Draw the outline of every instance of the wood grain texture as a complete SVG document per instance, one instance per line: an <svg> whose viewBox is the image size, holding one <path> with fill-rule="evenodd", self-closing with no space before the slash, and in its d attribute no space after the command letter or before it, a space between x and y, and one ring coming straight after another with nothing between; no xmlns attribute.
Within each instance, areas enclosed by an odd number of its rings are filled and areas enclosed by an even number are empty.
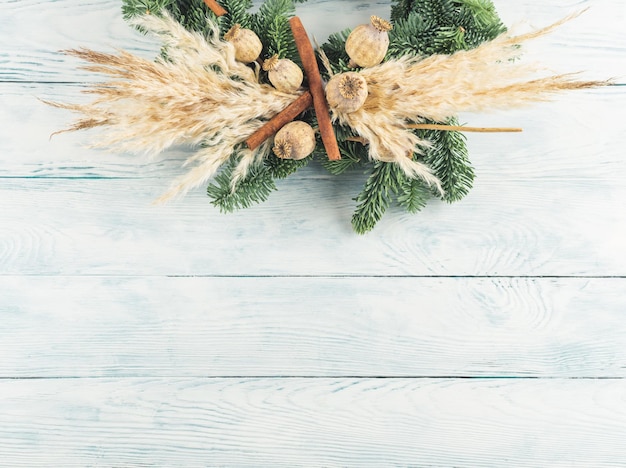
<svg viewBox="0 0 626 468"><path fill-rule="evenodd" d="M242 466L265 467L286 466L365 467L416 466L461 467L544 466L611 467L620 466L626 455L626 380L510 380L316 379L208 379L132 379L104 380L0 381L0 457L9 466Z"/></svg>
<svg viewBox="0 0 626 468"><path fill-rule="evenodd" d="M287 180L268 203L225 217L212 207L202 193L190 195L183 202L162 206L150 206L163 187L163 181L146 179L124 180L0 179L0 259L3 274L52 275L216 275L220 276L277 275L370 275L623 276L626 263L626 227L624 205L626 190L622 181L598 184L583 180L508 181L504 187L478 186L466 201L449 206L435 200L419 215L409 215L399 209L391 210L373 233L360 237L351 232L350 219L354 206L350 196L358 191L356 180L338 186L335 180L317 179L312 172L304 172L302 178Z"/></svg>
<svg viewBox="0 0 626 468"><path fill-rule="evenodd" d="M0 52L0 81L10 81L77 82L94 79L90 74L76 69L81 65L80 61L64 55L59 51L80 46L101 49L123 48L147 58L154 57L158 52L158 45L155 41L140 34L128 26L121 17L121 0L55 0L23 0L15 1L1 0L0 5L0 42L3 46Z"/></svg>
<svg viewBox="0 0 626 468"><path fill-rule="evenodd" d="M479 184L507 184L512 179L535 180L542 184L548 179L574 179L595 182L606 179L620 180L626 178L626 163L621 142L622 136L626 131L626 87L616 86L597 90L569 93L551 102L536 104L524 109L481 114L463 114L460 121L475 126L521 126L525 131L520 134L467 135L470 148L470 157L476 168ZM88 149L88 145L97 139L99 130L57 135L50 139L52 133L68 127L76 116L65 110L53 108L42 103L40 99L64 102L85 102L88 98L80 92L85 88L78 85L0 83L0 177L127 178L131 179L161 177L172 179L183 172L182 165L192 148L178 148L160 155L140 156ZM165 191L169 183L166 179L161 190ZM325 176L325 171L319 171L316 176Z"/></svg>
<svg viewBox="0 0 626 468"><path fill-rule="evenodd" d="M70 103L83 103L88 100L82 92L85 88L79 85L27 83L29 84L0 83L0 168L0 177L16 177L109 178L127 178L174 177L182 173L181 166L190 149L176 148L157 158L123 154L88 148L98 134L95 130L76 133L53 134L69 127L77 115L65 110L57 109L45 104L42 100Z"/></svg>
<svg viewBox="0 0 626 468"><path fill-rule="evenodd" d="M626 325L624 321L626 279L478 279L450 278L238 278L0 277L0 357L0 377L101 377L310 376L380 376L626 377Z"/></svg>
<svg viewBox="0 0 626 468"><path fill-rule="evenodd" d="M81 46L99 49L124 48L145 57L157 55L158 46L154 41L135 32L122 21L119 0L93 1L71 0L33 0L5 1L0 3L0 44L4 44L0 52L0 81L46 81L61 82L92 81L96 77L76 69L81 64L76 60L59 54L59 50ZM588 0L579 5L567 0L526 0L522 2L510 2L496 0L495 4L505 23L523 28L544 26L587 6L592 7L585 15L529 48L529 54L557 71L589 71L586 75L591 78L619 77L622 81L626 75L626 63L623 59L626 49L626 39L622 32L622 25L626 20L626 13L621 0ZM322 42L330 34L366 22L371 14L389 17L390 1L366 2L359 0L328 1L324 0L309 0L306 4L298 5L298 13L308 30ZM261 0L255 0L255 5L259 5Z"/></svg>
<svg viewBox="0 0 626 468"><path fill-rule="evenodd" d="M128 28L121 17L119 0L0 0L0 466L182 466L312 466L599 467L622 466L626 456L626 327L622 316L626 306L626 164L622 140L626 130L626 87L576 93L521 111L460 117L473 126L524 126L522 135L471 135L468 146L479 178L468 199L451 207L434 201L416 217L392 209L370 236L354 236L349 221L365 175L357 171L337 180L314 165L283 183L268 203L230 216L218 214L200 188L185 199L159 208L150 204L178 173L188 149L178 149L153 160L83 148L96 133L47 137L70 121L69 113L44 106L36 98L81 101L82 82L97 80L57 50L81 45L108 51L120 46L149 59L158 53L158 44ZM583 69L588 78L626 77L626 36L622 33L626 12L622 0L527 0L516 2L494 1L506 24L527 21L519 28L540 27L588 5L591 11L530 47L527 60L537 59L558 72ZM297 9L307 29L322 42L327 34L366 21L370 14L388 15L390 1L312 0Z"/></svg>
<svg viewBox="0 0 626 468"><path fill-rule="evenodd" d="M581 93L563 100L505 114L464 116L469 123L481 125L523 122L526 130L522 135L471 135L468 142L479 180L467 200L449 207L434 200L423 213L413 216L392 209L373 233L364 238L352 235L349 220L354 207L352 199L362 187L364 176L358 171L335 179L316 165L279 184L280 189L266 204L226 217L210 205L202 187L188 197L164 208L150 205L180 172L184 150L170 152L155 160L78 148L90 135L59 135L49 142L48 135L70 118L68 114L41 104L35 97L72 100L81 89L75 86L5 84L0 107L0 192L0 258L4 273L50 274L261 275L276 274L355 275L624 275L626 249L622 241L626 233L624 184L626 165L620 138L626 130L626 92L623 86ZM250 264L251 255L259 260Z"/></svg>

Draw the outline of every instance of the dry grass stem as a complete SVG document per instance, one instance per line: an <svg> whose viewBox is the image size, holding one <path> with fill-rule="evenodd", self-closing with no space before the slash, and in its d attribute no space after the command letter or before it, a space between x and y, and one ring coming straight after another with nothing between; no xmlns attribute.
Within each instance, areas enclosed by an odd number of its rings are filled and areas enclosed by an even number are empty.
<svg viewBox="0 0 626 468"><path fill-rule="evenodd" d="M509 109L548 99L556 93L566 90L583 89L607 85L607 81L579 81L573 73L532 79L537 71L536 67L525 65L516 60L520 54L519 45L529 40L543 36L577 15L573 15L545 28L518 36L502 35L471 50L460 51L452 55L435 55L424 58L408 56L365 69L360 72L367 82L369 94L364 106L356 112L348 113L334 112L333 118L343 124L349 126L361 137L369 142L369 156L375 160L392 160L401 165L409 175L422 177L426 182L436 185L431 173L413 164L406 154L416 152L429 143L419 140L412 130L412 124L423 120L444 121L463 112L475 112L502 108Z"/></svg>
<svg viewBox="0 0 626 468"><path fill-rule="evenodd" d="M511 133L522 132L523 128L511 127L478 127L458 126L438 124L408 124L406 128L428 130L451 131L469 132L478 133Z"/></svg>
<svg viewBox="0 0 626 468"><path fill-rule="evenodd" d="M157 154L176 144L204 145L184 163L191 168L187 174L175 181L170 190L158 201L164 201L206 182L233 155L233 151L244 146L244 141L268 120L288 106L299 95L280 92L270 86L259 83L252 69L235 60L235 51L231 44L219 39L219 30L215 24L210 24L210 35L206 37L188 31L169 16L144 15L136 20L136 24L158 36L164 44L168 59L146 60L121 50L114 54L102 53L86 49L70 50L66 52L88 62L87 70L105 74L112 78L109 82L93 85L87 92L96 96L94 101L85 105L50 103L56 106L77 112L83 116L66 131L71 131L101 126L105 128L93 146L137 153ZM237 180L243 178L251 164L263 158L270 151L267 144L254 151L242 149L235 154L243 161L237 171Z"/></svg>
<svg viewBox="0 0 626 468"><path fill-rule="evenodd" d="M145 60L123 50L112 54L77 48L66 52L89 63L84 69L109 76L109 81L93 85L86 92L95 98L88 104L47 103L82 115L66 131L103 127L103 131L93 146L137 153L157 154L174 145L187 144L202 147L184 163L191 168L158 200L163 201L206 182L232 156L240 159L232 181L233 191L254 164L258 164L272 150L270 141L252 150L243 143L269 120L297 99L301 92L286 93L258 82L259 65L255 70L235 60L235 50L232 44L220 39L217 25L209 21L209 37L188 31L169 16L144 15L135 20L135 25L153 33L162 40L168 59ZM541 37L575 16L574 15L545 28L518 36L502 35L471 50L460 51L452 55L435 55L424 58L407 56L362 70L361 75L366 81L369 93L364 105L355 112L333 111L333 119L351 127L361 140L369 144L370 159L396 162L409 176L421 178L428 184L442 191L440 182L429 167L408 156L430 145L415 135L413 128L429 128L424 120L442 122L462 112L475 112L500 108L512 108L547 99L561 91L604 86L609 82L577 80L573 73L535 78L538 69L515 60L520 54L519 46L529 40ZM513 131L519 129L479 129L460 127L461 131ZM329 59L322 54L322 61L330 72ZM309 43L303 28L300 34ZM311 49L310 62L316 61Z"/></svg>

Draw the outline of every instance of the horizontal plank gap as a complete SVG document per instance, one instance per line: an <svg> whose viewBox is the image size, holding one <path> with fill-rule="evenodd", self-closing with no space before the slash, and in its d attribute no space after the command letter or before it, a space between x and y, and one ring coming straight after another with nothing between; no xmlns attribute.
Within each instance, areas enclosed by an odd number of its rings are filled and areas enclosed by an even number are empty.
<svg viewBox="0 0 626 468"><path fill-rule="evenodd" d="M355 380L384 380L395 381L418 380L432 381L437 380L478 380L483 381L492 380L496 381L501 380L552 380L556 381L585 380L624 380L626 377L606 376L574 376L562 377L540 376L480 376L458 375L426 376L390 376L368 375L340 375L336 376L304 375L288 375L284 376L268 375L225 375L223 376L192 376L196 380L300 380L304 379L317 380L340 380L344 379ZM63 380L111 380L112 376L22 376L18 377L0 376L0 381L37 380L46 380L50 381ZM189 376L179 376L175 375L167 376L133 375L118 375L114 378L130 380L136 379L141 380L151 379L156 380L172 380L189 379Z"/></svg>
<svg viewBox="0 0 626 468"><path fill-rule="evenodd" d="M559 279L571 280L586 279L610 280L611 279L622 280L626 279L626 275L503 275L366 275L348 274L326 275L310 275L300 274L278 275L220 275L216 274L208 275L131 275L109 274L64 274L60 275L42 274L0 274L0 278L118 278L183 278L248 279L288 279L292 278L313 279L381 279L385 278L398 279L532 279L544 279L548 280Z"/></svg>

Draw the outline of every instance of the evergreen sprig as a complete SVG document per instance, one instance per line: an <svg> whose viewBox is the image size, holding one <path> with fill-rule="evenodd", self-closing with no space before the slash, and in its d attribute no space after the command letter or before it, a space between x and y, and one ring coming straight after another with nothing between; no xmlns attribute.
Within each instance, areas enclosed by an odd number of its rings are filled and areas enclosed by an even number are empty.
<svg viewBox="0 0 626 468"><path fill-rule="evenodd" d="M483 42L493 39L506 30L496 13L495 8L490 0L400 0L393 3L391 17L395 27L390 33L390 45L387 58L392 58L408 54L415 55L450 54L458 50L474 48Z"/></svg>
<svg viewBox="0 0 626 468"><path fill-rule="evenodd" d="M475 175L474 170L469 160L465 136L462 132L450 131L422 131L417 132L423 138L433 145L424 152L423 161L432 168L441 181L444 191L443 200L450 203L458 201L465 197L472 188ZM460 122L455 118L451 118L446 124L457 126Z"/></svg>
<svg viewBox="0 0 626 468"><path fill-rule="evenodd" d="M425 185L421 179L411 178L407 177L398 167L397 173L398 187L397 203L409 213L414 214L418 212L425 207L428 201L431 197L431 189Z"/></svg>
<svg viewBox="0 0 626 468"><path fill-rule="evenodd" d="M378 161L374 163L374 169L367 180L363 191L356 197L357 207L352 219L352 225L354 230L359 234L363 234L371 230L376 223L378 223L391 203L393 195L398 194L398 187L396 175L397 165Z"/></svg>
<svg viewBox="0 0 626 468"><path fill-rule="evenodd" d="M252 28L252 16L249 11L252 8L253 4L252 0L220 0L220 2L227 12L225 15L218 18L218 23L223 34L232 28L235 24L239 24L243 28Z"/></svg>
<svg viewBox="0 0 626 468"><path fill-rule="evenodd" d="M250 11L254 5L252 0L218 0L228 13L218 18L208 9L203 0L123 0L123 13L126 19L149 12L154 15L166 10L187 29L208 35L207 16L218 22L222 36L235 24L254 30L264 45L261 57L266 58L276 54L283 58L288 58L300 64L300 60L289 24L289 20L295 13L294 2L299 3L307 0L266 0L255 14ZM311 157L300 161L282 160L272 154L261 163L252 167L247 177L238 183L234 192L231 187L231 182L238 158L234 156L223 166L206 191L213 202L224 213L248 207L267 200L271 193L277 189L275 179L282 179L287 177L308 164ZM164 57L168 51L163 51Z"/></svg>
<svg viewBox="0 0 626 468"><path fill-rule="evenodd" d="M423 56L434 54L451 54L457 51L470 49L501 34L505 29L496 12L491 0L392 0L391 11L392 30L386 61L406 55ZM207 15L218 22L222 35L236 23L254 30L264 44L263 59L275 54L301 63L289 25L289 19L295 12L294 4L307 0L266 0L255 14L251 12L253 0L219 0L229 13L217 19L201 0L123 0L123 12L126 19L149 12L153 15L166 10L187 29L207 34ZM355 232L362 233L370 231L394 202L412 214L421 210L435 193L420 180L407 177L397 164L369 161L367 146L350 138L355 136L350 129L337 123L334 127L342 156L341 161L329 161L324 156L322 164L331 174L338 175L356 167L368 167L369 173L362 191L355 198L357 205L352 221ZM266 200L277 188L275 180L287 177L309 163L315 156L325 154L320 141L313 156L300 161L283 160L271 155L260 164L254 165L233 191L231 182L238 160L236 156L231 157L206 190L213 203L225 212L241 209ZM445 193L443 199L448 202L458 201L470 191L474 178L474 171L470 163L464 135L458 132L415 130L418 136L433 143L423 154L412 156L428 165L440 179ZM331 35L322 48L330 62L332 75L348 71L349 58L345 51L345 45L350 29ZM313 111L299 117L315 126L316 120ZM321 61L320 68L325 78L330 78ZM456 119L451 119L447 124L457 125Z"/></svg>
<svg viewBox="0 0 626 468"><path fill-rule="evenodd" d="M344 141L338 140L341 156L341 160L332 161L324 158L322 163L328 172L334 175L339 175L357 166L365 160L364 158L365 154L364 147L361 143L349 141Z"/></svg>
<svg viewBox="0 0 626 468"><path fill-rule="evenodd" d="M122 8L122 12L124 19L129 20L135 17L148 13L158 13L174 4L176 0L123 0Z"/></svg>
<svg viewBox="0 0 626 468"><path fill-rule="evenodd" d="M203 0L123 0L122 11L124 18L128 20L140 15L147 14L159 14L163 11L166 11L175 19L188 30L206 34L210 33L206 19L208 15L217 21L217 18L206 5ZM249 0L233 0L238 3L247 2Z"/></svg>
<svg viewBox="0 0 626 468"><path fill-rule="evenodd" d="M321 48L328 58L331 65L333 75L352 70L348 65L350 58L345 50L345 43L352 29L346 29L338 33L334 33L329 36L326 43L321 46ZM323 66L319 69L327 79L329 75Z"/></svg>
<svg viewBox="0 0 626 468"><path fill-rule="evenodd" d="M425 56L435 54L451 54L459 50L470 49L501 34L505 29L490 0L396 0L392 2L391 19L394 27L390 34L390 45L386 59L392 59L407 55ZM376 162L373 167L362 191L356 199L358 204L353 219L353 227L359 234L372 230L393 200L409 212L415 213L425 206L432 192L421 180L408 178L395 164ZM415 130L420 138L430 141L432 145L422 156L413 155L430 167L441 181L445 193L443 199L449 203L462 199L471 189L475 175L468 158L468 153L464 135L458 132ZM334 35L324 49L333 63L341 63L345 58L341 49L345 43L345 35ZM456 125L457 121L452 119L448 124Z"/></svg>
<svg viewBox="0 0 626 468"><path fill-rule="evenodd" d="M263 57L270 57L277 54L280 58L287 58L297 63L301 63L289 23L289 19L295 14L295 7L292 0L266 0L261 6L257 14L253 15L253 22L252 29L256 32L264 46L262 54Z"/></svg>
<svg viewBox="0 0 626 468"><path fill-rule="evenodd" d="M229 213L239 209L243 209L248 208L255 204L263 202L268 199L272 192L276 190L276 186L270 170L264 165L253 166L249 171L246 177L238 183L236 190L232 190L231 185L232 176L238 162L237 158L232 158L224 166L207 188L207 194L212 199L212 203L219 208L222 213Z"/></svg>

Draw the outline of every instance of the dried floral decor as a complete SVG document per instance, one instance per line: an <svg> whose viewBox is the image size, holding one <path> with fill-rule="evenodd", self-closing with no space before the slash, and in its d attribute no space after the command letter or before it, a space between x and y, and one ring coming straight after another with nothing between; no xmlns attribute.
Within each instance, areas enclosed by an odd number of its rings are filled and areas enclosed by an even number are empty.
<svg viewBox="0 0 626 468"><path fill-rule="evenodd" d="M184 163L190 168L159 200L164 201L210 181L207 193L221 210L227 212L266 200L276 188L275 180L285 178L318 157L329 172L338 175L359 165L371 172L356 200L357 206L351 223L356 232L364 233L372 229L393 201L411 212L418 212L433 195L451 203L466 196L474 180L462 131L520 131L508 128L477 128L458 125L458 113L517 107L545 99L559 91L604 86L607 82L577 80L574 75L536 77L536 69L519 60L523 43L548 33L571 17L543 29L519 36L508 35L490 0L392 0L390 21L372 16L370 23L332 36L316 53L291 0L266 0L255 14L249 0L123 0L123 12L133 26L158 36L163 44L162 54L152 62L123 51L113 55L80 48L66 52L89 62L85 69L110 76L110 81L93 85L88 91L96 100L86 105L50 103L82 114L69 130L105 127L95 145L122 151L157 154L176 144L193 144L198 150Z"/></svg>

